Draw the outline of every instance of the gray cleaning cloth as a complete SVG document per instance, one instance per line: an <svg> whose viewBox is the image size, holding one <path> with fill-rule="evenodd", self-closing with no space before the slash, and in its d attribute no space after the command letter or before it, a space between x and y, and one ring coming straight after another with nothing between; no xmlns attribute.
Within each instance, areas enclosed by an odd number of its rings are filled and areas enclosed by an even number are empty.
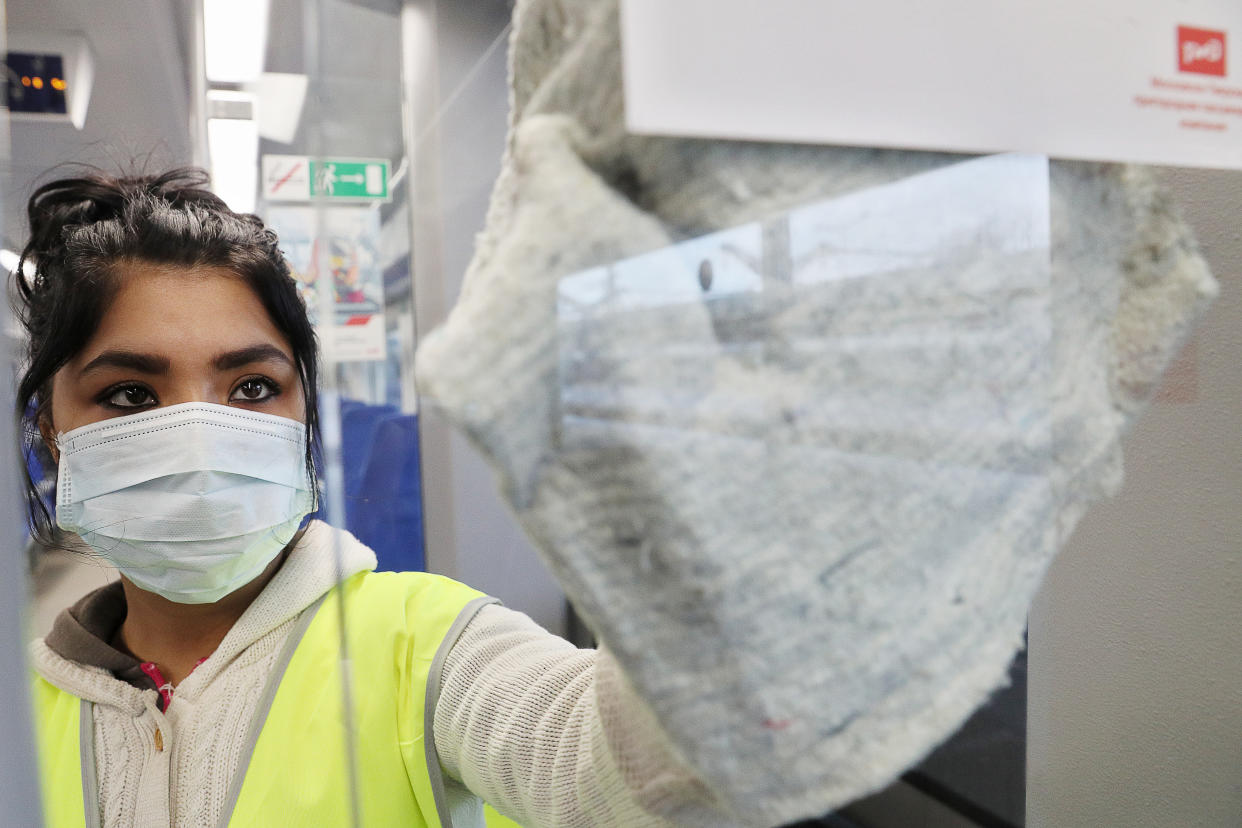
<svg viewBox="0 0 1242 828"><path fill-rule="evenodd" d="M612 651L683 757L744 822L774 824L828 811L886 784L953 732L1001 682L1022 639L1028 606L1052 557L1090 503L1116 490L1121 478L1120 436L1154 391L1162 371L1217 290L1193 239L1148 170L1011 155L974 158L944 154L643 137L625 133L616 4L611 0L520 0L511 48L512 122L504 165L458 306L418 351L418 380L425 403L442 408L490 459L506 499L581 613Z"/></svg>

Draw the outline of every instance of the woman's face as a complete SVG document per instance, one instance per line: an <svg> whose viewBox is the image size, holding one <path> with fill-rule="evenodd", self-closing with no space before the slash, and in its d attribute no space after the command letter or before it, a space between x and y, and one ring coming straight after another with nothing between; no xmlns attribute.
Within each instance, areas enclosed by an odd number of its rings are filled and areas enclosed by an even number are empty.
<svg viewBox="0 0 1242 828"><path fill-rule="evenodd" d="M118 265L119 291L89 343L53 376L51 422L43 425L46 437L98 421L187 402L206 402L237 407L305 421L304 396L289 344L270 319L260 301L242 279L226 269L152 264L138 261Z"/></svg>

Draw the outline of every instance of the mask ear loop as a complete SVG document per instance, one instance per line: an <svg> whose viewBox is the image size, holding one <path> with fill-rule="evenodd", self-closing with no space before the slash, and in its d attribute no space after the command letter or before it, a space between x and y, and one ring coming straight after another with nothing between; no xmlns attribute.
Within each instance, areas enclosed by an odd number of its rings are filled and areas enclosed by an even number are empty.
<svg viewBox="0 0 1242 828"><path fill-rule="evenodd" d="M45 416L39 416L37 420L37 426L42 440L45 446L54 462L59 463L60 457L60 440L64 433L56 431L49 419Z"/></svg>

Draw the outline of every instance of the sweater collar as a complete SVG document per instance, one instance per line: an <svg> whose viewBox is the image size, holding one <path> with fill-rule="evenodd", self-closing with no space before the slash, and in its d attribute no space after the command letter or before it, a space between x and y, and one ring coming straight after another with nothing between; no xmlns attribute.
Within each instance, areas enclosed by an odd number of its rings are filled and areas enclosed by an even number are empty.
<svg viewBox="0 0 1242 828"><path fill-rule="evenodd" d="M340 576L345 579L360 572L373 570L377 563L374 553L345 530L337 530L320 521L312 521L282 566L225 637L216 651L176 688L178 698L195 696L257 640L299 615L335 585L338 577L337 547L340 553ZM51 683L88 701L108 703L125 708L140 708L142 689L150 684L131 680L141 671L137 660L108 644L125 614L124 597L117 582L92 592L58 616L47 638L32 644L31 654L36 670Z"/></svg>

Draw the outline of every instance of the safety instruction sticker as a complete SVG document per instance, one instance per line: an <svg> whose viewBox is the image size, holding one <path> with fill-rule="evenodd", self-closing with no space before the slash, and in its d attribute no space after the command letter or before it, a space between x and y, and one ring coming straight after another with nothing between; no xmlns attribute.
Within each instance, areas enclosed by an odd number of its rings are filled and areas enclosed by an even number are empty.
<svg viewBox="0 0 1242 828"><path fill-rule="evenodd" d="M830 3L819 0L679 0L621 0L627 127L639 133L972 152L1018 151L1064 158L1242 169L1242 3L1237 0L967 0L869 0L865 3Z"/></svg>
<svg viewBox="0 0 1242 828"><path fill-rule="evenodd" d="M306 156L282 155L264 155L262 161L262 183L264 199L268 201L302 202L316 200L343 202L361 202L384 201L390 199L389 166L387 160L363 158L313 158Z"/></svg>

